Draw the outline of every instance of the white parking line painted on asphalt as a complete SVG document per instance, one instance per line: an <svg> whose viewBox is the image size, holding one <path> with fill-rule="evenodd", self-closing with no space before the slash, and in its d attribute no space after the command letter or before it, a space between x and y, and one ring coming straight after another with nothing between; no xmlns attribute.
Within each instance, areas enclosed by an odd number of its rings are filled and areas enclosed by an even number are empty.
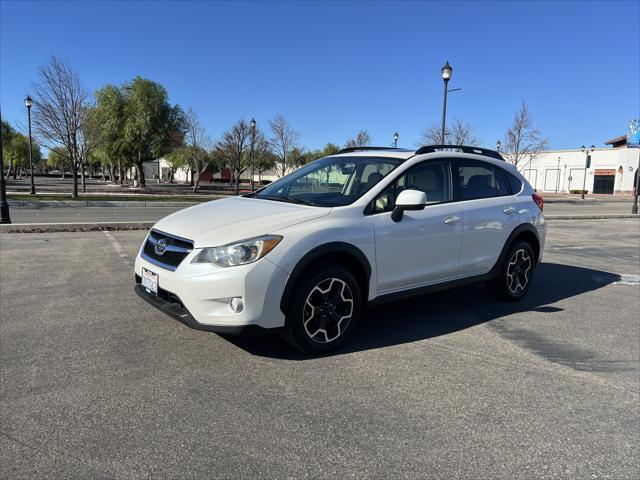
<svg viewBox="0 0 640 480"><path fill-rule="evenodd" d="M133 263L128 255L117 240L111 233L111 232L107 230L103 230L105 235L112 245L114 249L118 254L125 264L129 267L133 267Z"/></svg>

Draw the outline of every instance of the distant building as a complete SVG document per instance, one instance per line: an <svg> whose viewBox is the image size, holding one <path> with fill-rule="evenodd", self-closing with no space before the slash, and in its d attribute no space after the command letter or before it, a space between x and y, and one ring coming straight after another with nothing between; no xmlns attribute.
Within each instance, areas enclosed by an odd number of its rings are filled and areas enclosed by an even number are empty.
<svg viewBox="0 0 640 480"><path fill-rule="evenodd" d="M636 170L639 166L640 156L640 149L636 147L630 147L627 143L627 136L623 135L604 142L612 148L596 148L591 154L591 166L586 168L586 154L579 149L573 150L552 150L541 152L536 155L520 161L517 168L536 190L542 192L569 192L583 189L596 194L633 193L636 179Z"/></svg>
<svg viewBox="0 0 640 480"><path fill-rule="evenodd" d="M163 158L148 161L143 164L145 178L151 180L160 178L161 182L169 182L171 175L171 165ZM213 174L206 172L202 175L201 182L218 181L230 182L232 178L232 173L230 169L226 168L222 168L220 172ZM190 171L180 168L173 172L173 181L180 183L189 182L190 178ZM254 177L256 183L259 179L271 181L275 180L279 177L273 171L269 170L259 175L256 170ZM251 177L249 169L240 176L242 180L247 180ZM194 182L198 177L198 173L194 173Z"/></svg>

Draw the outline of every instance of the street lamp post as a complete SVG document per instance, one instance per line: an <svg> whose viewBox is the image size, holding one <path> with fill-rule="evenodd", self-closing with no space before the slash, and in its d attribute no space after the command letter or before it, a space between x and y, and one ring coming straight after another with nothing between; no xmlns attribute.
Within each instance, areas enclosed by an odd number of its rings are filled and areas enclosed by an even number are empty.
<svg viewBox="0 0 640 480"><path fill-rule="evenodd" d="M634 190L633 189L634 197L634 202L633 204L631 213L634 214L638 214L638 198L640 187L640 160L639 158L639 163L637 168L636 169L635 173Z"/></svg>
<svg viewBox="0 0 640 480"><path fill-rule="evenodd" d="M446 108L448 88L448 83L451 77L452 73L452 68L448 62L444 65L441 70L441 76L443 80L444 84L444 96L443 100L442 123L441 140L441 144L444 145L445 143L445 130L446 112Z"/></svg>
<svg viewBox="0 0 640 480"><path fill-rule="evenodd" d="M254 177L254 150L256 130L256 122L253 117L250 123L251 133L251 147L250 151L251 173L251 190L253 191L255 190Z"/></svg>
<svg viewBox="0 0 640 480"><path fill-rule="evenodd" d="M399 135L397 131L394 134L393 139L394 137L394 148L397 148L397 146Z"/></svg>
<svg viewBox="0 0 640 480"><path fill-rule="evenodd" d="M9 210L9 207L6 196L6 189L3 164L4 160L2 151L3 151L2 141L3 142L2 134L0 132L0 224L10 224L11 222Z"/></svg>
<svg viewBox="0 0 640 480"><path fill-rule="evenodd" d="M556 188L556 192L557 194L559 190L560 176L560 164L561 158L559 155L557 159L558 164L557 171L558 169L557 177Z"/></svg>
<svg viewBox="0 0 640 480"><path fill-rule="evenodd" d="M24 101L28 114L28 123L29 145L29 155L30 171L30 175L31 185L30 194L34 195L36 194L34 178L33 162L32 155L32 142L31 121L31 117L30 112L33 102L30 96L27 96Z"/></svg>
<svg viewBox="0 0 640 480"><path fill-rule="evenodd" d="M590 169L591 159L590 153L594 151L596 146L592 145L589 150L583 145L582 144L581 151L586 154L585 163L584 175L583 182L583 187L581 193L581 198L584 199L585 197L586 179L588 167Z"/></svg>

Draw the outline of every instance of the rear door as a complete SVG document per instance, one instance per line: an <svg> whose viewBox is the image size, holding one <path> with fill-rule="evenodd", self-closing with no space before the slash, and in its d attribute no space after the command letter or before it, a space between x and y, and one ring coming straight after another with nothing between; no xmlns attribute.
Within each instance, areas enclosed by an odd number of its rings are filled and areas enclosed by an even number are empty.
<svg viewBox="0 0 640 480"><path fill-rule="evenodd" d="M460 205L452 202L453 194L450 176L450 162L446 160L428 160L411 167L383 191L373 202L370 213L374 216L376 251L376 264L379 293L414 287L456 278L458 273L461 238L462 216ZM412 189L424 191L427 196L427 206L421 211L405 211L403 218L400 222L393 222L391 215L397 195L404 189Z"/></svg>
<svg viewBox="0 0 640 480"><path fill-rule="evenodd" d="M464 219L460 260L460 276L464 277L486 273L493 267L509 235L519 223L519 211L517 199L512 196L505 177L501 169L488 162L466 159L455 159L452 171L455 196L463 213Z"/></svg>

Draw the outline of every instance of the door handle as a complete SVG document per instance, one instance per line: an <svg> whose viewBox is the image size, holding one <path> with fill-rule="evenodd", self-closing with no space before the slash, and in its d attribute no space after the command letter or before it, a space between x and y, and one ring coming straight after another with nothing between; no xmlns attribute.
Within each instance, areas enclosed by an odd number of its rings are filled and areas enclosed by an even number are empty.
<svg viewBox="0 0 640 480"><path fill-rule="evenodd" d="M454 224L460 222L460 217L456 216L452 216L444 219L444 223L447 224Z"/></svg>
<svg viewBox="0 0 640 480"><path fill-rule="evenodd" d="M511 207L507 207L503 209L503 211L505 214L509 214L513 213L517 211L517 208Z"/></svg>

